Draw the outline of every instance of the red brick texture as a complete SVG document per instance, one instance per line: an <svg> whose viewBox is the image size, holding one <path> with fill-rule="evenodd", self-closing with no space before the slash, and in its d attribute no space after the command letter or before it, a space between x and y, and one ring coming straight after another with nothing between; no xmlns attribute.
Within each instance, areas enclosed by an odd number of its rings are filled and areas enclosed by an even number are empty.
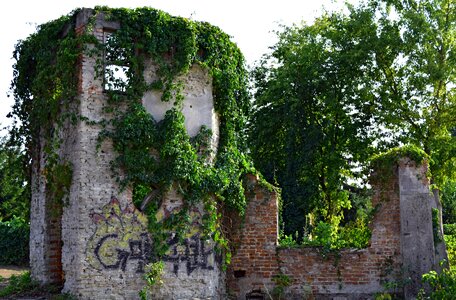
<svg viewBox="0 0 456 300"><path fill-rule="evenodd" d="M49 283L51 283L59 285L63 285L64 281L64 274L62 266L62 235L61 224L62 208L60 204L50 205L46 219L48 228L47 232L47 236L48 242L46 254L47 268L46 272L48 273L46 277L49 278Z"/></svg>
<svg viewBox="0 0 456 300"><path fill-rule="evenodd" d="M387 182L379 182L374 185L375 194L372 199L373 207L377 206L377 211L371 224L372 236L369 247L361 250L351 249L345 249L336 254L323 255L318 247L309 247L293 249L277 248L278 223L277 218L278 210L277 195L258 185L254 178L249 178L254 187L247 195L249 200L244 223L236 234L231 238L238 246L233 255L231 264L227 271L227 292L237 299L245 299L247 295L254 293L271 294L275 284L271 279L274 275L285 274L292 280L292 285L285 289L286 299L302 299L306 297L321 299L336 296L342 296L351 299L361 299L371 297L377 292L384 291L383 283L390 282L399 282L401 278L400 231L400 203L397 173Z"/></svg>
<svg viewBox="0 0 456 300"><path fill-rule="evenodd" d="M227 271L227 290L228 294L239 296L248 292L273 288L272 276L279 273L279 266L277 256L278 226L278 210L277 195L258 184L257 178L249 175L247 186L252 187L246 194L248 201L248 205L245 214L245 219L241 226L240 230L233 236L232 242L238 246L234 251L231 263Z"/></svg>

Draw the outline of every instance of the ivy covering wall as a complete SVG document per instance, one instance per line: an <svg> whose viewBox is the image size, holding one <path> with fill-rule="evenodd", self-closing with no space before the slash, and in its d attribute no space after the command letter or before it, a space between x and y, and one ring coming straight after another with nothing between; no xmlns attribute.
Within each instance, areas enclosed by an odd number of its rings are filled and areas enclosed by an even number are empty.
<svg viewBox="0 0 456 300"><path fill-rule="evenodd" d="M96 7L84 33L75 32L76 17L80 10L76 10L67 16L40 26L35 34L17 44L14 54L16 61L12 86L15 103L12 114L17 122L12 131L12 137L15 143L25 145L30 159L37 159L40 151L44 151L47 161L44 169L51 198L61 202L71 183L72 165L57 154L61 144L58 134L64 123L70 120L74 126L79 122L88 122L101 128L100 143L106 139L111 140L118 157L112 162L112 170L118 177L120 189L133 187L133 202L148 215L157 258L167 250L160 246L170 230L183 236L190 226L190 209L202 203L206 213L203 218L203 226L206 237L210 236L223 248L228 249L228 242L224 239L220 229L221 208L237 210L242 216L246 205L243 182L244 174L255 172L246 152L244 129L250 107L244 58L237 46L219 28L206 23L173 16L153 8L123 9L113 9L105 7ZM204 127L195 138L190 138L184 126L184 116L180 110L183 101L181 81L177 80L178 76L186 74L194 63L207 70L212 79L214 105L220 121L220 132L218 150L212 163L208 164L210 131ZM114 84L116 88L104 91L108 104L104 110L114 117L97 122L74 113L68 108L78 102L78 75L81 56L91 56L97 59L96 71L97 76ZM166 114L164 120L157 123L141 104L142 95L149 90L162 90L162 101L170 101L175 104ZM164 194L174 187L184 199L183 208L164 222L157 222L155 215ZM105 44L97 40L93 34L94 17L101 13L106 21L117 22L121 28L111 33ZM158 67L158 80L147 84L144 78L145 60L150 58ZM120 80L111 72L105 72L103 56L109 59L109 63L124 69L126 78ZM44 149L40 149L40 143L44 139Z"/></svg>

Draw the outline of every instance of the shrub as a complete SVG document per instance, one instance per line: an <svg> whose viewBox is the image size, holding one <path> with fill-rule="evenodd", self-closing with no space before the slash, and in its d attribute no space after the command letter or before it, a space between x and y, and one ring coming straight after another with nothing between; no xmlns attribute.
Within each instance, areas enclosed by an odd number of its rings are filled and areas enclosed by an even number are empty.
<svg viewBox="0 0 456 300"><path fill-rule="evenodd" d="M448 257L450 268L456 270L456 235L444 235L444 238L447 250Z"/></svg>
<svg viewBox="0 0 456 300"><path fill-rule="evenodd" d="M443 224L444 230L444 234L447 235L455 235L456 233L456 224Z"/></svg>
<svg viewBox="0 0 456 300"><path fill-rule="evenodd" d="M431 286L432 290L428 296L429 297L421 297L421 299L435 299L444 300L449 299L447 300L454 299L456 292L456 270L444 269L440 274L435 271L431 271L423 275L423 281L427 283Z"/></svg>
<svg viewBox="0 0 456 300"><path fill-rule="evenodd" d="M29 224L22 219L14 217L9 221L0 222L0 264L7 265L27 265L29 262L29 233L30 231Z"/></svg>

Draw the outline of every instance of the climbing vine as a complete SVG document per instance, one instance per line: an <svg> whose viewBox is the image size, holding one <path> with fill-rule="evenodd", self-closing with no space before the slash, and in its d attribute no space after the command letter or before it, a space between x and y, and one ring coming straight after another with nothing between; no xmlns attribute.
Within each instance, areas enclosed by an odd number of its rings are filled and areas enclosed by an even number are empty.
<svg viewBox="0 0 456 300"><path fill-rule="evenodd" d="M27 147L30 157L36 159L41 150L40 137L45 139L47 180L56 198L63 199L62 191L67 192L71 180L72 166L58 153L62 143L59 133L67 122L87 122L102 127L99 141L110 139L117 154L111 165L121 188L131 187L133 191L133 203L149 217L149 230L153 232L154 255L158 260L167 250L164 242L170 231L182 238L190 229L192 221L191 210L200 205L204 206L203 226L204 237L212 237L220 247L227 249L228 244L220 230L220 207L235 209L243 216L246 205L243 182L244 175L255 171L246 153L244 130L250 106L243 55L227 34L210 24L173 16L153 8L125 9L114 9L96 6L85 32L75 32L77 10L59 19L40 26L35 34L17 44L14 56L16 60L12 90L16 101L11 115L19 121L12 131L12 140ZM178 78L196 64L206 70L212 78L214 106L220 121L219 139L217 153L212 153L210 145L211 130L203 127L195 138L189 136L184 125L185 116L181 112L184 82ZM77 114L72 105L77 102L78 88L78 65L83 54L97 59L96 76L104 80L108 104L104 109L112 117L95 122ZM162 100L175 104L158 123L140 103L144 93L151 90L162 91ZM169 218L158 220L156 215L162 198L169 189L175 189L183 197L183 207ZM96 14L102 14L106 21L119 23L120 27L101 42L93 35ZM156 65L158 79L150 83L144 79L145 61L150 58ZM121 69L125 78L117 78L114 73ZM106 68L107 61L113 68Z"/></svg>
<svg viewBox="0 0 456 300"><path fill-rule="evenodd" d="M77 64L83 49L83 45L94 40L94 37L86 34L77 35L74 30L78 9L68 15L39 26L34 34L16 44L13 56L15 60L13 78L11 85L11 90L15 100L12 111L7 117L14 118L14 124L11 129L9 143L25 149L26 153L23 161L30 177L32 160L40 161L40 153L44 154L45 165L40 166L39 172L45 175L47 196L50 200L51 213L59 213L69 190L72 178L72 165L59 154L62 142L61 132L66 124L73 123L78 119L70 106L76 102L78 78L77 73Z"/></svg>
<svg viewBox="0 0 456 300"><path fill-rule="evenodd" d="M247 75L242 54L229 37L218 28L203 22L196 22L180 17L173 17L161 11L149 8L131 9L112 9L98 6L97 11L102 11L108 20L118 22L121 27L110 35L102 49L111 62L121 58L117 63L126 67L126 78L121 84L121 88L109 92L110 108L116 116L111 120L112 129L105 129L100 138L110 138L118 155L112 163L113 170L118 173L121 187L132 186L134 191L134 203L149 215L149 227L155 233L165 233L153 235L154 245L162 245L167 231L172 230L182 238L189 229L191 221L190 210L199 203L203 204L205 211L203 218L203 231L206 237L211 236L223 249L228 246L219 229L220 221L219 204L238 210L242 216L246 205L243 183L244 174L255 171L245 153L243 130L250 107L247 89ZM220 120L220 133L219 146L213 164L208 163L212 154L210 147L211 131L203 127L195 138L190 138L184 126L185 117L180 110L183 99L182 93L183 83L177 77L187 73L194 63L206 69L212 78L214 105ZM167 111L163 121L156 122L141 104L141 98L147 90L161 90L163 101L172 101L175 107ZM156 219L156 213L163 195L173 187L183 196L184 203L180 211L162 222ZM144 76L145 58L151 58L158 67L158 79L151 83L146 83ZM166 247L155 247L155 255L159 257L166 251ZM120 103L127 104L127 109L117 109Z"/></svg>

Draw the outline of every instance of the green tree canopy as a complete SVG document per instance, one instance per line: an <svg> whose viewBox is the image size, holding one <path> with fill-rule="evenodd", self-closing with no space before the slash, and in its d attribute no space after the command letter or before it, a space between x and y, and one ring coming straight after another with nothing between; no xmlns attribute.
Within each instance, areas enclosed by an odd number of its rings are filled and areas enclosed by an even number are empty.
<svg viewBox="0 0 456 300"><path fill-rule="evenodd" d="M379 73L377 94L379 98L378 107L381 123L395 132L401 142L414 144L421 147L431 158L431 168L433 182L440 186L455 176L456 132L456 101L455 97L456 63L456 2L451 0L428 0L422 1L396 0L373 3L382 14L379 22L385 30L386 40L383 36L379 37L379 46L375 57Z"/></svg>
<svg viewBox="0 0 456 300"><path fill-rule="evenodd" d="M277 182L283 188L284 210L287 232L300 231L305 223L305 214L314 211L318 211L318 215L327 222L338 223L343 208L349 208L348 193L343 187L351 179L362 177L360 172L356 172L354 167L369 157L373 150L371 145L375 137L373 126L375 96L372 92L375 88L373 50L369 46L375 42L377 28L373 22L374 10L352 10L350 17L339 14L324 15L312 25L288 27L279 33L279 42L274 46L272 54L265 57L254 71L255 92L255 110L253 115L250 139L254 161L268 180Z"/></svg>
<svg viewBox="0 0 456 300"><path fill-rule="evenodd" d="M343 208L349 208L347 184L360 181L367 168L368 158L374 153L402 144L417 145L431 157L432 182L440 186L454 177L456 120L455 101L455 80L456 2L451 0L369 0L356 7L348 5L348 13L326 13L310 25L286 27L278 34L280 40L254 70L255 108L251 123L250 140L255 163L268 179L277 182L283 189L285 229L289 233L303 228L305 214L312 212L321 219L337 224L342 216Z"/></svg>

